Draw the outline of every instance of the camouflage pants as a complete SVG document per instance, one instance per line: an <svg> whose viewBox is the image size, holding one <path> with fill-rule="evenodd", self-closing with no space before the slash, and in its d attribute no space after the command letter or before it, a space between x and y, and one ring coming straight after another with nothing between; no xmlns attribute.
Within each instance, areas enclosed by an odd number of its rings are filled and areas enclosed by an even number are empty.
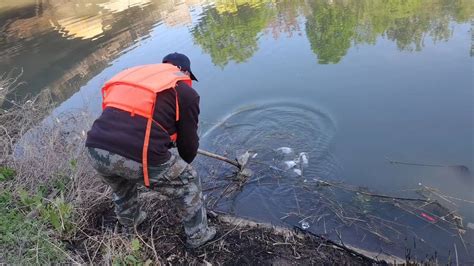
<svg viewBox="0 0 474 266"><path fill-rule="evenodd" d="M172 155L171 159L167 162L161 165L153 167L149 167L150 188L174 200L178 215L182 220L187 237L191 237L205 231L208 226L205 206L204 205L200 179L197 176L196 171L188 164L178 156ZM137 186L143 183L143 173L141 164L113 153L103 150L95 148L88 148L88 154L94 167L103 179L113 190L113 201L115 205L115 212L120 223L127 227L133 226L135 220L140 212L140 207L138 203L138 195Z"/></svg>

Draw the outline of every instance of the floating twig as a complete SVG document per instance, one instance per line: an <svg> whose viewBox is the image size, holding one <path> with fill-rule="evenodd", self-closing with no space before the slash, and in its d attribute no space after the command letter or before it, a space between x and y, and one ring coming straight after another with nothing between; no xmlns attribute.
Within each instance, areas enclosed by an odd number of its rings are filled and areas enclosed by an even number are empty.
<svg viewBox="0 0 474 266"><path fill-rule="evenodd" d="M453 165L435 164L425 163L415 162L411 162L392 160L387 158L387 159L391 164L406 165L414 166L429 167L436 167L449 168L453 168L458 170L461 172L470 173L470 171L468 167L464 165Z"/></svg>
<svg viewBox="0 0 474 266"><path fill-rule="evenodd" d="M373 197L383 198L400 200L411 201L427 202L431 202L430 200L415 198L400 197L392 196L381 194L377 194L364 191L346 186L339 185L318 179L317 182L319 182L323 184L339 188L341 189L359 193L365 195Z"/></svg>
<svg viewBox="0 0 474 266"><path fill-rule="evenodd" d="M428 186L423 185L422 184L423 188L436 195L450 203L454 205L456 205L447 199L448 198L450 199L464 202L474 204L474 201L472 201L455 197L449 196L450 195L441 194L438 189L433 188Z"/></svg>

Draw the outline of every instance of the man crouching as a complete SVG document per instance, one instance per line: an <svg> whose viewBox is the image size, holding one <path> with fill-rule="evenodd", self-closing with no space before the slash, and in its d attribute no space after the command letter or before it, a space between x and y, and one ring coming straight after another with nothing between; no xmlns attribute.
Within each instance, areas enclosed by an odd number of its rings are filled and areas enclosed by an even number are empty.
<svg viewBox="0 0 474 266"><path fill-rule="evenodd" d="M183 54L173 53L164 57L162 64L143 65L124 70L105 83L102 89L103 103L103 111L88 133L86 145L93 166L104 181L113 189L113 200L118 221L126 228L137 226L145 220L147 214L139 208L137 185L142 184L175 200L175 208L183 223L187 238L186 245L191 248L199 247L213 238L217 229L208 226L200 179L190 164L195 158L199 145L198 133L199 95L192 87L192 80L198 81L191 71L190 60ZM176 146L178 150L179 156L171 154L169 149Z"/></svg>

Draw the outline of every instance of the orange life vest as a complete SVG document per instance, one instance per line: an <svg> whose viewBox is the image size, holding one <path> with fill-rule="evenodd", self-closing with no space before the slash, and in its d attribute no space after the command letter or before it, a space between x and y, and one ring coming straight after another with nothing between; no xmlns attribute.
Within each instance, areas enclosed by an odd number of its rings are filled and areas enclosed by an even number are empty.
<svg viewBox="0 0 474 266"><path fill-rule="evenodd" d="M145 186L149 187L148 162L148 149L152 124L154 123L166 132L169 132L157 122L153 118L157 94L168 89L174 89L176 97L176 121L179 121L179 105L177 92L175 88L178 81L183 81L190 85L192 80L175 66L170 64L152 64L134 67L121 72L106 82L102 89L102 95L103 99L102 108L113 107L128 112L133 116L138 115L147 118L147 123L142 154L142 161ZM170 140L174 143L177 139L177 133L170 135Z"/></svg>

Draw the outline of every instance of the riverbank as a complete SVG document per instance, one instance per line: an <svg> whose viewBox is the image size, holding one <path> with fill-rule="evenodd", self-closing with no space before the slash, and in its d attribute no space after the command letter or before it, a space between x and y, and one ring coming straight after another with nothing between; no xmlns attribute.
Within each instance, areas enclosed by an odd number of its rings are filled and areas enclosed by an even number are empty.
<svg viewBox="0 0 474 266"><path fill-rule="evenodd" d="M50 264L54 263L147 265L156 264L273 264L281 265L294 264L371 264L376 261L317 236L225 215L211 214L210 221L218 226L218 234L212 242L196 250L185 249L183 232L168 203L160 199L157 194L143 191L140 197L149 219L132 234L121 232L113 213L110 189L101 183L87 161L83 144L92 119L86 112L65 113L57 115L50 115L52 108L50 98L45 95L0 112L1 129L0 142L3 148L0 155L0 247L3 251L0 257L0 263L15 264Z"/></svg>
<svg viewBox="0 0 474 266"><path fill-rule="evenodd" d="M169 206L173 203L160 200L154 192L142 193L140 199L144 204L149 215L147 221L136 230L135 234L128 236L119 233L110 202L106 201L102 202L101 207L96 209L97 213L91 216L96 218L89 223L96 226L85 230L83 236L75 240L74 244L76 252L80 254L94 254L101 249L106 251L92 257L82 255L82 259L91 263L102 262L111 262L134 263L135 261L154 264L158 261L162 263L202 265L285 265L300 264L305 265L329 263L336 264L367 265L376 261L357 253L340 247L329 241L305 233L261 223L226 215L218 215L212 212L209 216L211 223L217 226L218 230L216 238L202 247L192 250L184 248L185 237L180 227L180 223Z"/></svg>

